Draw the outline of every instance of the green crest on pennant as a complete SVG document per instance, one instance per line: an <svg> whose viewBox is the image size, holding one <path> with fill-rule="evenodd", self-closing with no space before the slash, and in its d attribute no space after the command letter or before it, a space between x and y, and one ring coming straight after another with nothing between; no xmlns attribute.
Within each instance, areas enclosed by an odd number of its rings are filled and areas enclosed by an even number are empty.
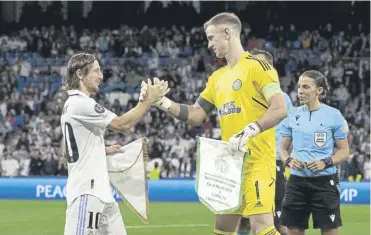
<svg viewBox="0 0 371 235"><path fill-rule="evenodd" d="M242 86L242 81L240 79L236 79L233 84L232 88L234 89L232 90L239 90Z"/></svg>

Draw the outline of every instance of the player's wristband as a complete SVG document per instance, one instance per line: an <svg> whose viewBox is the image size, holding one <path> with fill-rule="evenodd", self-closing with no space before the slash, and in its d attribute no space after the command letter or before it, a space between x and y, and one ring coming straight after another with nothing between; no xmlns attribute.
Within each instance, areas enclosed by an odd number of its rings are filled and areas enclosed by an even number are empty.
<svg viewBox="0 0 371 235"><path fill-rule="evenodd" d="M325 169L333 167L334 165L333 161L331 157L328 157L320 160L323 161L325 164Z"/></svg>
<svg viewBox="0 0 371 235"><path fill-rule="evenodd" d="M289 165L293 159L294 158L290 157L286 159L285 163L285 167L291 167Z"/></svg>
<svg viewBox="0 0 371 235"><path fill-rule="evenodd" d="M163 97L162 99L157 102L156 102L155 106L166 112L170 109L172 101L171 103L171 100L166 97Z"/></svg>

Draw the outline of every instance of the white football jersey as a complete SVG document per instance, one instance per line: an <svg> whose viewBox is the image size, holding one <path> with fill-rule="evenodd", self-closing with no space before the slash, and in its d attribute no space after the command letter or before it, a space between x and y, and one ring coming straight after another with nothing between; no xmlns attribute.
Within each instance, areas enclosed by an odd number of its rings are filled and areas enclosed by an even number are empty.
<svg viewBox="0 0 371 235"><path fill-rule="evenodd" d="M112 194L108 175L106 157L104 137L104 132L107 125L117 116L103 107L94 100L82 92L77 90L68 90L69 98L66 100L61 118L61 124L65 149L67 157L68 167L68 178L66 188L66 197L68 206L77 197L81 195L87 194L95 196L105 203L116 202Z"/></svg>

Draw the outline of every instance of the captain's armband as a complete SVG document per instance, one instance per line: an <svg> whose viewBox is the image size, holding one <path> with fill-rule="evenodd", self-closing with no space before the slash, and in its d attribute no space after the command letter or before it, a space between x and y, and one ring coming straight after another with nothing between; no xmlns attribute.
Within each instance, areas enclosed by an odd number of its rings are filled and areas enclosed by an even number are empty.
<svg viewBox="0 0 371 235"><path fill-rule="evenodd" d="M263 95L266 101L268 101L273 95L278 93L282 93L282 91L279 84L277 83L269 83L262 88L261 92Z"/></svg>

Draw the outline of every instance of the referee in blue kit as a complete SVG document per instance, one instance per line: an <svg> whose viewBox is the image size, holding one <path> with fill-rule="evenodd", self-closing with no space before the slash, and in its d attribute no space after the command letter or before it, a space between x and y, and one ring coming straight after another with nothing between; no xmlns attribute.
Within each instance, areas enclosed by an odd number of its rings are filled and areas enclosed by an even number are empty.
<svg viewBox="0 0 371 235"><path fill-rule="evenodd" d="M338 230L336 229L342 225L340 214L340 206L339 181L337 173L336 165L347 160L349 156L348 135L348 126L346 121L342 115L338 110L320 102L320 101L330 89L325 76L318 71L312 70L303 73L300 77L297 85L298 93L298 97L302 106L290 108L287 118L284 120L281 130L282 137L280 150L281 158L290 169L290 177L286 185L286 189L284 199L282 204L281 225L287 226L288 235L304 235L308 226L309 217L312 213L313 221L313 227L317 229L321 229L322 235L338 235ZM288 149L291 141L293 145L293 149L290 156ZM336 152L333 151L336 146Z"/></svg>

